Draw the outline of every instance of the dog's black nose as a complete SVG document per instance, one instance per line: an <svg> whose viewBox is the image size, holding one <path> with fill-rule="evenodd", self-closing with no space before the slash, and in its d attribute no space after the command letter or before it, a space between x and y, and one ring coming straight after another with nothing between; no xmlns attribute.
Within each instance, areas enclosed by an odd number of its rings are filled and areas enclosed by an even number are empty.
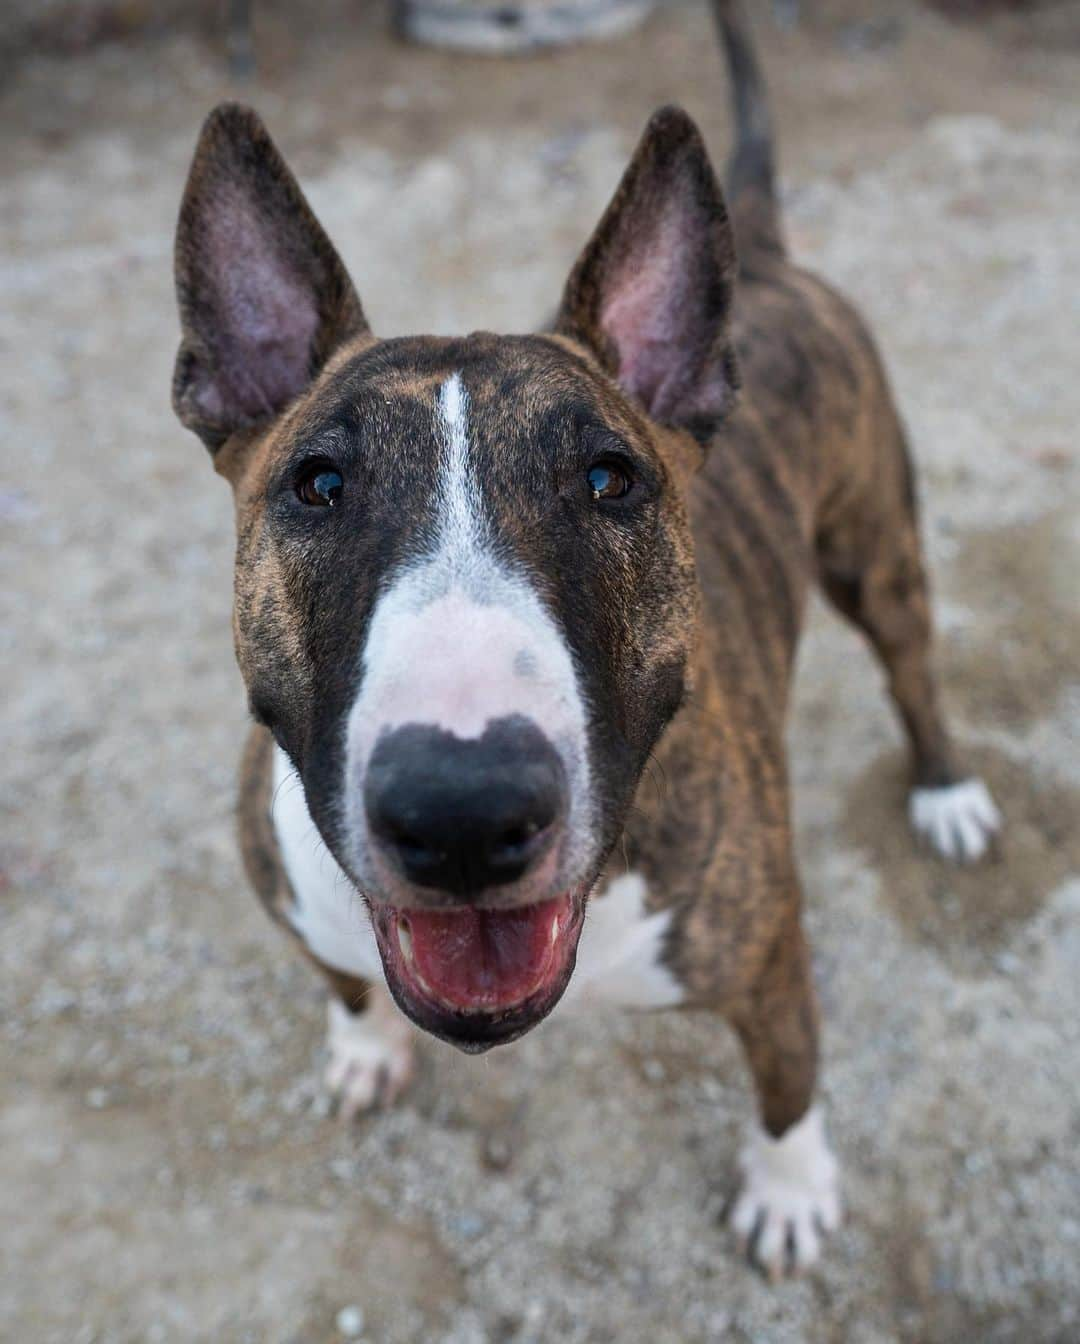
<svg viewBox="0 0 1080 1344"><path fill-rule="evenodd" d="M567 783L562 761L550 741L533 722L519 715L490 722L480 738L464 740L433 726L407 725L381 736L370 759L364 782L364 798L370 833L402 874L412 883L466 897L519 880L551 847L567 808Z"/></svg>

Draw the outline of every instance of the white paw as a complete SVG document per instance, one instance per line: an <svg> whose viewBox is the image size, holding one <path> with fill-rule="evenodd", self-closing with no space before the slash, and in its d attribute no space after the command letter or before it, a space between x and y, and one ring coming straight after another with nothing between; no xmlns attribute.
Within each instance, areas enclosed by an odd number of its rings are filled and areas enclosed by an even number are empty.
<svg viewBox="0 0 1080 1344"><path fill-rule="evenodd" d="M987 788L980 779L973 778L941 788L915 788L909 796L909 820L916 834L939 855L953 862L970 863L982 858L1002 825L1002 817Z"/></svg>
<svg viewBox="0 0 1080 1344"><path fill-rule="evenodd" d="M742 1184L730 1214L730 1222L742 1249L774 1282L788 1273L799 1274L819 1261L823 1236L840 1225L840 1206L837 1163L826 1142L821 1109L816 1106L777 1140L759 1127L739 1157Z"/></svg>
<svg viewBox="0 0 1080 1344"><path fill-rule="evenodd" d="M336 999L329 1001L327 1046L330 1058L324 1076L325 1085L335 1102L340 1116L349 1121L375 1105L388 1106L394 1102L410 1082L413 1071L413 1029L396 1007L385 989L378 985L370 990L367 1005L360 1014L352 1014Z"/></svg>

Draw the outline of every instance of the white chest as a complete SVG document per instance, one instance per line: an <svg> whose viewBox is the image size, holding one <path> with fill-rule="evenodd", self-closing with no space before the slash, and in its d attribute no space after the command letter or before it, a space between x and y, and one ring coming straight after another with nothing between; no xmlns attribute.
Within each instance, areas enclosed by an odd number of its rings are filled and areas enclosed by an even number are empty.
<svg viewBox="0 0 1080 1344"><path fill-rule="evenodd" d="M367 908L323 841L308 811L302 784L283 751L275 745L271 815L281 855L295 897L290 922L313 955L331 968L378 983L384 983L382 966Z"/></svg>
<svg viewBox="0 0 1080 1344"><path fill-rule="evenodd" d="M629 872L616 879L590 900L579 945L576 970L562 1002L569 1011L587 1010L599 1005L640 1009L670 1007L681 1003L683 996L682 987L660 958L671 919L670 911L649 914L645 907L646 883L638 872Z"/></svg>

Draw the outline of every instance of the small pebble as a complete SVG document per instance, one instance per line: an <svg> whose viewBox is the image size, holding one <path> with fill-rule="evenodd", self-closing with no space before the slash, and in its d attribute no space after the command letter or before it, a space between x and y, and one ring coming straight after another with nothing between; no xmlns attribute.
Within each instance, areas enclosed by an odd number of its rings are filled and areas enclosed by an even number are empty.
<svg viewBox="0 0 1080 1344"><path fill-rule="evenodd" d="M359 1174L358 1165L354 1159L341 1157L332 1159L329 1164L329 1169L336 1179L344 1183L348 1183L357 1179Z"/></svg>
<svg viewBox="0 0 1080 1344"><path fill-rule="evenodd" d="M345 1339L358 1339L363 1333L365 1320L363 1311L357 1305L350 1305L341 1309L337 1314L335 1323L338 1331Z"/></svg>
<svg viewBox="0 0 1080 1344"><path fill-rule="evenodd" d="M995 967L1001 974L1009 976L1016 976L1022 972L1024 968L1021 958L1010 952L1001 952L995 958Z"/></svg>
<svg viewBox="0 0 1080 1344"><path fill-rule="evenodd" d="M468 1240L475 1240L483 1233L485 1226L484 1220L476 1214L471 1212L464 1212L450 1216L450 1226L455 1233Z"/></svg>
<svg viewBox="0 0 1080 1344"><path fill-rule="evenodd" d="M512 1148L507 1138L503 1134L495 1133L489 1135L484 1144L482 1152L482 1159L484 1164L488 1169L496 1171L504 1171L509 1167L512 1157Z"/></svg>

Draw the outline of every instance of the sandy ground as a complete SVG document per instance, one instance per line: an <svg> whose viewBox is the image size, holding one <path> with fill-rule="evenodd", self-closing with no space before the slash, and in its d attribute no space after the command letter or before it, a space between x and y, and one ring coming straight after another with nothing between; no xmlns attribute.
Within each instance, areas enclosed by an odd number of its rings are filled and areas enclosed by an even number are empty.
<svg viewBox="0 0 1080 1344"><path fill-rule="evenodd" d="M1010 828L998 863L959 875L913 854L902 817L903 761L876 667L853 635L817 608L809 626L791 731L798 829L826 1028L825 1090L850 1212L821 1273L773 1291L738 1262L718 1221L750 1099L735 1047L717 1022L686 1016L549 1024L513 1048L476 1060L427 1043L418 1084L400 1108L347 1129L328 1116L319 1092L324 996L244 888L231 829L234 771L246 710L229 643L231 507L199 444L173 422L166 393L177 334L170 280L171 227L198 120L229 88L214 43L196 33L94 50L76 60L33 58L9 73L0 102L0 275L3 744L0 851L0 1338L25 1344L168 1341L335 1341L342 1308L360 1307L367 1341L646 1341L650 1344L1070 1341L1080 1338L1080 634L1080 473L1074 443L1080 412L1080 12L1070 3L974 29L886 0L822 0L795 30L761 27L784 135L785 196L795 249L854 295L878 330L915 438L942 632L941 663L958 735L1004 805ZM705 12L678 4L622 42L526 63L495 64L396 47L379 8L328 2L301 24L264 5L260 78L247 88L298 168L382 331L526 328L551 305L649 110L675 96L701 118L719 153L726 144L723 87Z"/></svg>

